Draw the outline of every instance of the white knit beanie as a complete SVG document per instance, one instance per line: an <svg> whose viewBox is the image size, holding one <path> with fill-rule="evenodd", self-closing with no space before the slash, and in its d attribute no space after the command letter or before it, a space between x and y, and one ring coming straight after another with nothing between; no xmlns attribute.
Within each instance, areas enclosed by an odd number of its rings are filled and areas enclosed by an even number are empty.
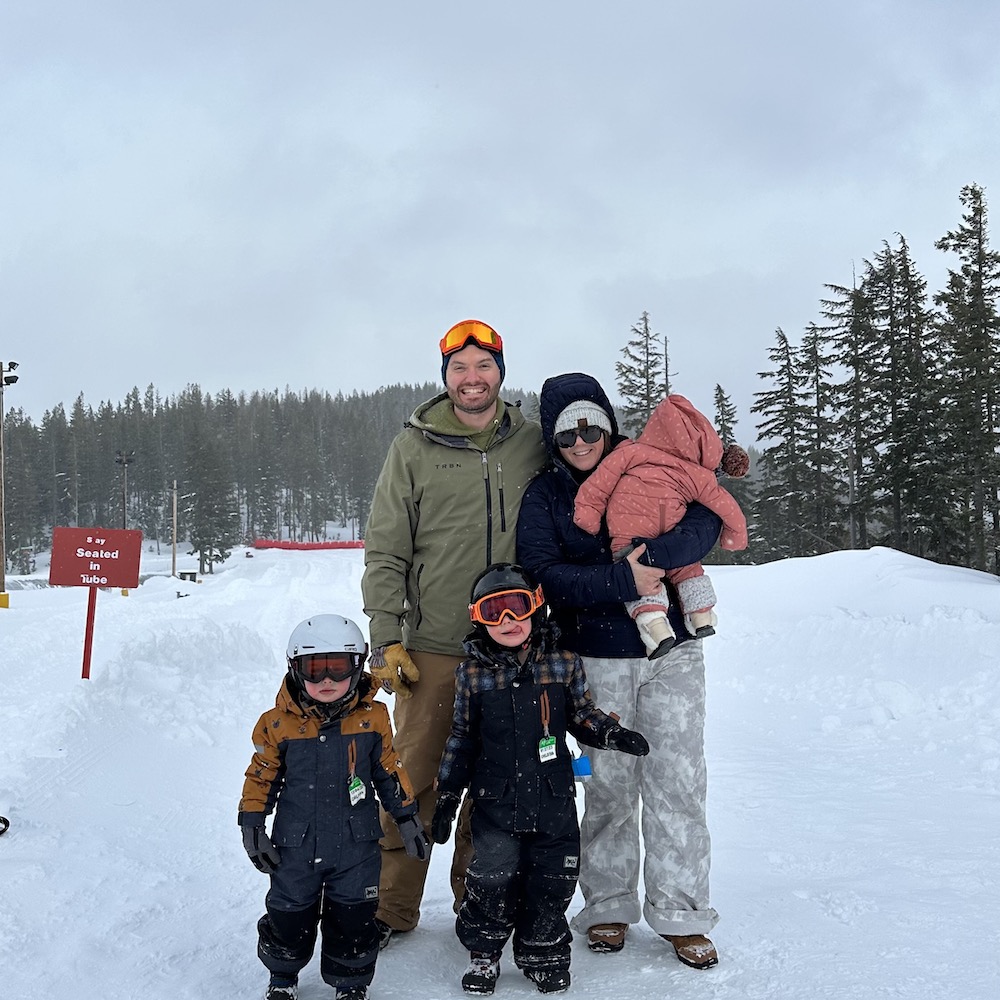
<svg viewBox="0 0 1000 1000"><path fill-rule="evenodd" d="M564 408L559 414L556 420L553 433L557 433L567 430L576 430L581 424L598 426L609 434L612 432L611 421L605 410L593 401L581 399L573 402Z"/></svg>

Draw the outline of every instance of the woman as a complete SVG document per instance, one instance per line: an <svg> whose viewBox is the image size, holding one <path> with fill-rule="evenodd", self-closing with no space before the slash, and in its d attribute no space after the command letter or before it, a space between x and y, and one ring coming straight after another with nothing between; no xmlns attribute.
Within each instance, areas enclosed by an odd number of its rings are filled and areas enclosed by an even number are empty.
<svg viewBox="0 0 1000 1000"><path fill-rule="evenodd" d="M668 654L651 661L623 603L657 592L665 570L700 561L714 546L722 526L719 517L696 503L672 531L637 546L624 560L614 563L606 528L594 537L573 525L574 499L579 486L620 439L613 409L601 385L588 374L569 373L546 380L540 396L540 422L552 464L527 487L516 528L518 560L540 583L561 633L561 644L582 656L594 701L621 716L621 725L646 733L651 749L643 759L600 753L592 754L593 776L586 789L580 881L586 905L572 922L573 930L587 934L589 949L602 953L622 950L628 926L642 918L673 946L680 961L699 970L718 964L717 952L707 936L719 918L709 902L710 839L705 818L706 772L703 749L705 694L702 641L688 638L676 600L671 601L670 619L679 640ZM645 849L643 906L638 898L640 801Z"/></svg>

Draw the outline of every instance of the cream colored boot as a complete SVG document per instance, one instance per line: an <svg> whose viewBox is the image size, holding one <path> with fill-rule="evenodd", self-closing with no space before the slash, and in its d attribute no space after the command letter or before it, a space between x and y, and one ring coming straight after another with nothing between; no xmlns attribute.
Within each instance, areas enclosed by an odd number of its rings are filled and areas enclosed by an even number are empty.
<svg viewBox="0 0 1000 1000"><path fill-rule="evenodd" d="M689 633L696 638L703 638L715 634L715 627L718 623L718 619L712 608L705 608L691 613L685 616L685 625Z"/></svg>
<svg viewBox="0 0 1000 1000"><path fill-rule="evenodd" d="M674 645L676 638L665 612L661 611L639 612L635 619L642 640L647 649L648 659L653 660L666 654Z"/></svg>

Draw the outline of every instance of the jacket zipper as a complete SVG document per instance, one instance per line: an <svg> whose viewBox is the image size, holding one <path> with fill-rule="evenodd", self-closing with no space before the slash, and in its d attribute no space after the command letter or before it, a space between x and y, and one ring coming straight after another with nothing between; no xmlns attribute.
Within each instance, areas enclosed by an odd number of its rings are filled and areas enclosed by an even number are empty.
<svg viewBox="0 0 1000 1000"><path fill-rule="evenodd" d="M490 565L492 561L492 497L489 478L489 468L487 454L482 452L482 465L486 505L486 564ZM499 461L496 467L498 487L498 495L500 515L500 529L502 533L506 533L506 513L505 508L502 466Z"/></svg>
<svg viewBox="0 0 1000 1000"><path fill-rule="evenodd" d="M500 509L501 529L502 533L506 532L505 508L504 497L502 466L498 461L496 469L498 477L498 493Z"/></svg>
<svg viewBox="0 0 1000 1000"><path fill-rule="evenodd" d="M490 565L492 561L492 499L490 487L488 461L486 452L482 452L482 469L485 493L486 509L486 565Z"/></svg>

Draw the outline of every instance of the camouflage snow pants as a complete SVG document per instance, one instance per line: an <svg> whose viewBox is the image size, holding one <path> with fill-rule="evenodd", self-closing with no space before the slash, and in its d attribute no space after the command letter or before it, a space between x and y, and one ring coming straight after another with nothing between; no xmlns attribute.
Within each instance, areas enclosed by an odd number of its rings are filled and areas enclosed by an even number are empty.
<svg viewBox="0 0 1000 1000"><path fill-rule="evenodd" d="M580 934L596 923L636 923L643 916L656 933L674 935L707 934L719 919L709 900L710 841L705 810L707 779L703 748L705 705L705 674L701 640L683 642L664 656L652 661L644 658L583 658L593 700L604 712L617 712L623 726L636 729L650 741L650 755L641 758L600 750L589 751L594 777L584 786L585 808L581 829L581 886L586 906L573 919L572 928ZM640 866L640 815L644 855L643 866L644 900L640 909L638 891Z"/></svg>

